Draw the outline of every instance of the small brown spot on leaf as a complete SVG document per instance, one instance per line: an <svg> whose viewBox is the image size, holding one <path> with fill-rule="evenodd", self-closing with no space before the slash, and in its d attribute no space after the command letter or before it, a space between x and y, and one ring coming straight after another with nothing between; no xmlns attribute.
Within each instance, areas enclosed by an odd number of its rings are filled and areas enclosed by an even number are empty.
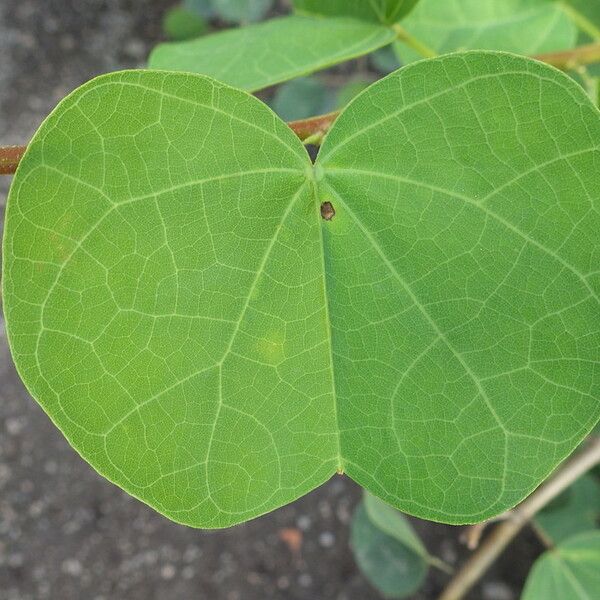
<svg viewBox="0 0 600 600"><path fill-rule="evenodd" d="M328 221L332 220L336 213L334 208L331 202L324 202L321 206L321 215L324 220Z"/></svg>

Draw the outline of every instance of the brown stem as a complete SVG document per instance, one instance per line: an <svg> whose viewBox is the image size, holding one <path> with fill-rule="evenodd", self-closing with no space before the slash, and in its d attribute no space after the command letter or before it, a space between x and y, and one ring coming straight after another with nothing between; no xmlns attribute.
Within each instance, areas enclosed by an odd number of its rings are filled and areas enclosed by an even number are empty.
<svg viewBox="0 0 600 600"><path fill-rule="evenodd" d="M461 600L520 531L535 515L540 510L567 488L586 472L600 463L600 438L596 437L590 439L589 443L578 453L570 459L550 478L517 507L510 512L510 517L496 527L451 581L438 600Z"/></svg>
<svg viewBox="0 0 600 600"><path fill-rule="evenodd" d="M340 113L338 111L327 114L287 123L294 133L303 141L322 137L330 128ZM7 175L14 174L19 163L26 149L26 146L14 146L0 147L0 175Z"/></svg>
<svg viewBox="0 0 600 600"><path fill-rule="evenodd" d="M26 149L26 146L10 146L8 147L0 147L0 175L6 175L14 173Z"/></svg>
<svg viewBox="0 0 600 600"><path fill-rule="evenodd" d="M600 42L596 42L569 50L564 51L541 54L532 57L533 58L564 70L571 70L583 65L591 64L600 61Z"/></svg>

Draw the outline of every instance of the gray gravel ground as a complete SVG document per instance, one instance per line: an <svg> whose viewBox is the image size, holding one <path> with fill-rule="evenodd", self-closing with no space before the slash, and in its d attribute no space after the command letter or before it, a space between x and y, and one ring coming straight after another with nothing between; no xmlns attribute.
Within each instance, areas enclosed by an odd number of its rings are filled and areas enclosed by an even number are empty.
<svg viewBox="0 0 600 600"><path fill-rule="evenodd" d="M101 478L79 458L22 387L9 356L3 322L0 315L0 600L136 600L186 600L190 598L218 600L298 599L373 600L380 598L357 571L348 544L348 522L361 492L351 481L338 477L305 498L253 522L224 531L204 533L171 523ZM167 0L0 0L0 144L25 143L45 116L65 94L94 75L121 68L142 66L148 51L160 36L160 19L166 7L174 3ZM487 600L514 600L537 546L525 537L505 565L501 563L472 597ZM453 563L463 555L453 528L417 523L430 549ZM434 573L417 599L435 598L445 577ZM0 179L0 227L7 192L10 178ZM302 541L298 551L293 550L293 541Z"/></svg>

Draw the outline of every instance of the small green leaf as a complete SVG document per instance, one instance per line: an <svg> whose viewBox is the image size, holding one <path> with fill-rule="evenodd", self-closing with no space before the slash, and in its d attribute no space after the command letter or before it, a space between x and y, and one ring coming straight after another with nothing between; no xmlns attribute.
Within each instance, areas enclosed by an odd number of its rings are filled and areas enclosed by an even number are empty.
<svg viewBox="0 0 600 600"><path fill-rule="evenodd" d="M264 18L268 11L272 8L273 0L211 0L215 11L221 18L227 21L235 23L244 23L258 21Z"/></svg>
<svg viewBox="0 0 600 600"><path fill-rule="evenodd" d="M163 28L167 36L174 40L187 40L199 37L207 32L207 25L203 18L196 13L183 8L176 7L167 12L163 21Z"/></svg>
<svg viewBox="0 0 600 600"><path fill-rule="evenodd" d="M360 93L369 87L373 82L365 79L352 79L337 91L337 99L335 103L335 108L343 108Z"/></svg>
<svg viewBox="0 0 600 600"><path fill-rule="evenodd" d="M537 560L529 574L521 600L591 600L597 598L600 587L600 531L592 531L569 538L555 549L547 551Z"/></svg>
<svg viewBox="0 0 600 600"><path fill-rule="evenodd" d="M253 91L321 70L333 65L371 52L390 43L394 38L394 33L387 28L378 25L345 18L324 19L311 17L292 16L272 20L259 24L218 33L188 42L164 44L157 46L150 56L149 65L152 69L174 70L200 73L249 91Z"/></svg>
<svg viewBox="0 0 600 600"><path fill-rule="evenodd" d="M340 470L400 511L449 523L478 522L507 510L529 494L588 434L600 418L600 180L600 115L581 88L567 76L538 62L502 53L472 52L415 63L372 85L348 105L327 135L315 165L288 126L258 99L199 75L133 70L99 77L64 99L34 136L14 178L7 204L3 253L3 298L9 342L18 371L34 396L80 454L109 479L178 522L200 527L228 526L255 517L304 495Z"/></svg>
<svg viewBox="0 0 600 600"><path fill-rule="evenodd" d="M215 13L213 5L212 0L183 0L183 7L191 11L196 13L205 18L209 18L214 17Z"/></svg>
<svg viewBox="0 0 600 600"><path fill-rule="evenodd" d="M421 557L428 557L428 552L404 515L394 508L373 495L366 492L363 501L367 515L374 525L387 535L395 539Z"/></svg>
<svg viewBox="0 0 600 600"><path fill-rule="evenodd" d="M275 96L272 104L273 108L281 118L287 121L302 119L312 116L329 112L332 108L330 105L330 93L327 87L317 79L313 78L299 78L284 84L280 87Z"/></svg>
<svg viewBox="0 0 600 600"><path fill-rule="evenodd" d="M416 592L422 585L428 570L428 565L420 554L414 552L412 548L395 537L390 536L370 519L363 502L357 508L354 514L351 526L351 544L357 564L369 582L388 598L404 598Z"/></svg>
<svg viewBox="0 0 600 600"><path fill-rule="evenodd" d="M400 63L398 57L395 52L393 46L387 46L380 49L371 54L370 59L374 67L383 74L388 74L396 70L400 67Z"/></svg>
<svg viewBox="0 0 600 600"><path fill-rule="evenodd" d="M579 39L580 43L588 43L592 41L600 41L600 3L596 0L562 0L561 6L565 12L573 21L578 26L580 33Z"/></svg>
<svg viewBox="0 0 600 600"><path fill-rule="evenodd" d="M419 0L292 0L297 12L312 14L318 14L328 16L346 16L388 24L394 23L405 17L415 6Z"/></svg>
<svg viewBox="0 0 600 600"><path fill-rule="evenodd" d="M558 503L545 509L536 516L535 523L556 543L561 542L573 535L589 531L597 526L600 515L600 483L592 475L586 475L575 483L558 498Z"/></svg>
<svg viewBox="0 0 600 600"><path fill-rule="evenodd" d="M455 51L475 49L503 50L528 55L549 51L573 48L577 40L577 29L557 3L546 0L462 0L455 2L444 0L421 0L415 9L403 23L403 27L421 42L441 54ZM397 41L395 47L402 62L407 63L423 58L412 49Z"/></svg>

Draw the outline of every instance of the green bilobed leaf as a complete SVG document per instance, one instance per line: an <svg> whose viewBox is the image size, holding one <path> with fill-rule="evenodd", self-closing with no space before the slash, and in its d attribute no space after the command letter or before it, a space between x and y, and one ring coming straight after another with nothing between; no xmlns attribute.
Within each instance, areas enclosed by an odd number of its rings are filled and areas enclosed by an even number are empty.
<svg viewBox="0 0 600 600"><path fill-rule="evenodd" d="M403 598L412 594L420 588L428 571L428 566L423 557L397 538L389 535L372 521L363 502L359 505L354 514L351 526L351 544L357 564L367 579L385 596L389 598Z"/></svg>
<svg viewBox="0 0 600 600"><path fill-rule="evenodd" d="M574 47L577 39L577 29L557 3L546 0L462 0L458 1L438 0L421 0L414 10L402 24L407 31L440 54L454 51L474 49L502 50L528 55ZM403 64L422 58L414 50L399 42L394 45Z"/></svg>
<svg viewBox="0 0 600 600"><path fill-rule="evenodd" d="M405 17L415 6L419 0L293 0L294 7L301 13L316 14L327 16L350 16L356 18L389 24L395 23Z"/></svg>
<svg viewBox="0 0 600 600"><path fill-rule="evenodd" d="M217 14L225 20L232 22L238 23L258 21L264 18L268 11L272 8L273 0L212 0L213 7Z"/></svg>
<svg viewBox="0 0 600 600"><path fill-rule="evenodd" d="M593 531L573 537L564 542L555 549L548 551L537 560L529 574L521 600L591 600L597 598L600 587L600 531Z"/></svg>
<svg viewBox="0 0 600 600"><path fill-rule="evenodd" d="M379 529L387 535L397 540L416 554L423 557L427 557L428 553L421 541L404 515L375 496L365 492L363 503L367 514L372 523Z"/></svg>
<svg viewBox="0 0 600 600"><path fill-rule="evenodd" d="M371 86L349 105L326 137L315 166L287 126L259 100L199 75L146 71L111 74L92 81L64 100L36 133L14 179L7 205L2 284L8 335L16 366L31 392L77 450L105 476L172 519L199 527L227 526L256 516L303 495L340 470L403 512L451 523L476 522L507 510L537 486L595 425L600 415L600 318L599 113L576 83L554 69L526 59L498 53L466 53L414 64ZM331 202L337 214L329 221L320 218L322 202Z"/></svg>
<svg viewBox="0 0 600 600"><path fill-rule="evenodd" d="M535 524L545 532L555 543L559 543L576 534L586 532L597 527L600 514L600 484L594 476L586 475L573 484L558 500L555 506L550 506L536 516Z"/></svg>
<svg viewBox="0 0 600 600"><path fill-rule="evenodd" d="M272 20L259 24L223 32L188 42L164 44L156 46L149 59L149 68L194 72L210 76L229 84L249 91L253 91L320 70L368 53L388 44L394 39L394 33L388 28L354 19L340 18L323 19L311 17L293 16Z"/></svg>
<svg viewBox="0 0 600 600"><path fill-rule="evenodd" d="M362 486L404 512L424 518L456 523L481 521L516 504L539 484L593 427L600 415L600 216L599 212L600 114L576 83L551 67L514 55L474 52L420 62L393 73L358 96L340 116L322 145L317 162L320 201L332 202L337 215L324 229L328 304L332 331L337 410L345 472Z"/></svg>

